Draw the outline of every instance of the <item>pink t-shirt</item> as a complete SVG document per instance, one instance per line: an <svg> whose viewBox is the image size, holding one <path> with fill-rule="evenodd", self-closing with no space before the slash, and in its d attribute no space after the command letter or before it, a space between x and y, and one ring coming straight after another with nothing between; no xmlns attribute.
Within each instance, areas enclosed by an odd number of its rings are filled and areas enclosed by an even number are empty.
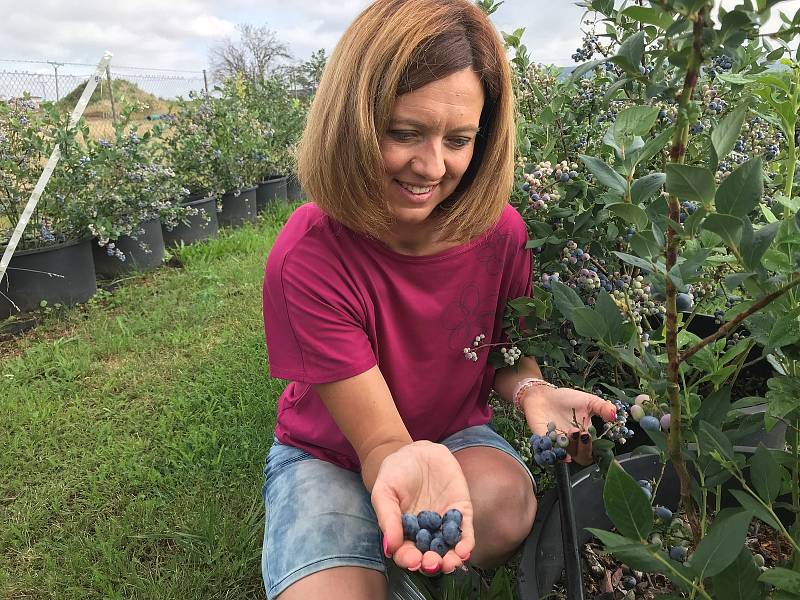
<svg viewBox="0 0 800 600"><path fill-rule="evenodd" d="M488 348L479 348L477 363L466 359L463 351L483 332L486 344L507 341L501 327L506 301L531 294L531 251L525 249L527 230L521 216L508 204L496 225L474 240L430 256L409 256L397 253L382 242L357 234L325 215L315 204L307 203L294 212L278 236L267 260L263 292L264 320L271 376L291 381L279 399L275 436L283 443L303 449L312 455L357 472L360 466L355 452L310 384L332 382L351 377L378 365L403 421L413 439L439 441L468 426L486 424L492 416L487 397L493 385L494 369L487 364Z"/></svg>

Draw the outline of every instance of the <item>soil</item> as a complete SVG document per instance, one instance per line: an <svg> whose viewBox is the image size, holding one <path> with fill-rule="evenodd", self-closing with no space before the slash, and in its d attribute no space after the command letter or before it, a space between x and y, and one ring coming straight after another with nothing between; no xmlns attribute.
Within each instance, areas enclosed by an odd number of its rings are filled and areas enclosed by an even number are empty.
<svg viewBox="0 0 800 600"><path fill-rule="evenodd" d="M604 551L601 543L595 539L584 545L582 553L582 564L584 587L587 600L650 600L668 594L680 595L665 575L634 571ZM765 559L764 569L777 566L788 558L789 549L785 541L781 541L776 531L762 522L753 520L745 544L754 553L760 553ZM548 598L567 600L564 578L554 589L554 594ZM630 575L635 576L638 582L635 588L631 590L624 589L621 584L622 578Z"/></svg>

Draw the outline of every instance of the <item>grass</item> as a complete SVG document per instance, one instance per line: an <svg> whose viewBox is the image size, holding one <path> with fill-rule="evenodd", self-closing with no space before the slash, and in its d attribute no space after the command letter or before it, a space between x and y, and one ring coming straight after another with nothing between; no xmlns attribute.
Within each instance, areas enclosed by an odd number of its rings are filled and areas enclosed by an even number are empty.
<svg viewBox="0 0 800 600"><path fill-rule="evenodd" d="M257 226L248 226L210 242L177 251L183 268L166 268L125 281L113 294L100 294L86 306L50 316L30 334L0 347L0 413L3 421L0 438L0 595L4 598L264 598L259 566L263 516L260 492L263 460L272 438L277 400L284 384L268 377L261 311L261 286L265 257L291 207L281 207L266 215Z"/></svg>

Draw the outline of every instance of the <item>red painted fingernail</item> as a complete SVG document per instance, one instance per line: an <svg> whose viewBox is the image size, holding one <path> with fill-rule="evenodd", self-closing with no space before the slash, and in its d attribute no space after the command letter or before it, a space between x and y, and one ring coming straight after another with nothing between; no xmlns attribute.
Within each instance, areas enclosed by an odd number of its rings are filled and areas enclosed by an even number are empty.
<svg viewBox="0 0 800 600"><path fill-rule="evenodd" d="M420 569L421 565L421 563L413 567L409 567L408 570L411 571L416 571Z"/></svg>
<svg viewBox="0 0 800 600"><path fill-rule="evenodd" d="M427 574L434 574L438 572L439 570L438 566L436 566L431 570L427 569L424 565L421 568L422 571Z"/></svg>
<svg viewBox="0 0 800 600"><path fill-rule="evenodd" d="M384 534L383 539L383 549L384 553L387 558L391 558L392 554L389 553L388 548L388 539L387 539Z"/></svg>

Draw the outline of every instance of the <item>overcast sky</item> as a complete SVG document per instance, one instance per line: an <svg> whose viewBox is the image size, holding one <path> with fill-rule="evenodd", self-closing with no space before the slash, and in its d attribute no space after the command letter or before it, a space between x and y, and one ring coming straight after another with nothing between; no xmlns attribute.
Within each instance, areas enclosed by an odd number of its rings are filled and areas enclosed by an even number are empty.
<svg viewBox="0 0 800 600"><path fill-rule="evenodd" d="M113 65L168 69L202 70L208 66L208 49L226 36L235 36L236 23L266 24L287 45L298 60L307 59L315 49L324 48L329 54L346 27L361 10L369 4L369 0L109 0L0 0L3 23L0 27L0 59L58 61L96 64L105 49L114 52ZM583 11L567 0L507 0L492 17L500 30L509 32L518 27L527 27L524 39L535 61L565 66L573 64L570 56L580 43L580 18ZM0 62L0 70L21 69L43 72L51 69L46 65L24 65ZM791 16L800 6L800 0L788 0L777 6Z"/></svg>

